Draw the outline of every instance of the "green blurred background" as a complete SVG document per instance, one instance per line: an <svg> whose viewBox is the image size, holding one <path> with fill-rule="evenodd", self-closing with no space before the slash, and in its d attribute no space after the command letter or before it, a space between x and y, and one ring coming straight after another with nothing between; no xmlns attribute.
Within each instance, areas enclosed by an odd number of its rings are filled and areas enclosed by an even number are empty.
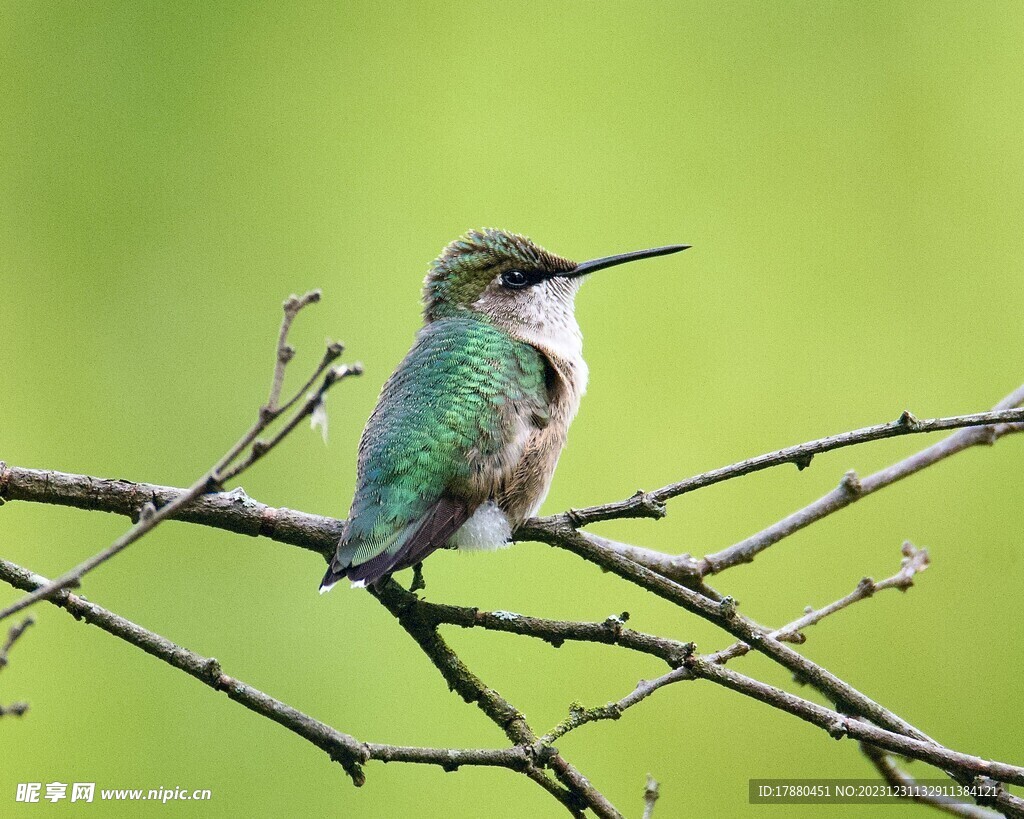
<svg viewBox="0 0 1024 819"><path fill-rule="evenodd" d="M50 3L0 2L0 457L13 464L184 486L205 469L248 424L265 393L282 298L318 286L326 298L298 321L293 378L318 360L324 337L343 339L368 372L331 394L330 447L304 428L244 479L245 490L263 502L341 517L352 495L356 441L381 384L407 348L419 323L419 287L430 258L464 229L489 224L522 232L574 259L679 241L695 245L686 255L602 274L584 288L577 305L593 377L545 511L611 500L780 446L894 418L906 407L923 416L985 410L1021 382L1024 5L1018 2L706 3ZM777 624L848 592L862 575L891 575L904 539L932 548L934 565L907 597L888 592L813 629L804 651L946 744L990 758L1022 761L1021 437L959 456L797 535L717 583L758 620ZM83 814L558 816L553 800L524 778L499 770L370 765L360 791L320 751L148 656L47 606L36 607L39 623L18 646L0 680L0 701L30 700L29 715L0 723L0 814L79 812L78 805L15 806L16 782L97 781L98 787L211 788L214 801L154 808L104 803ZM361 739L408 744L495 747L505 739L485 717L453 695L414 644L367 594L344 589L319 597L320 558L272 543L171 522L90 577L88 597L224 664L226 671ZM585 726L558 745L626 813L639 816L647 771L663 782L658 815L876 816L879 808L748 807L748 778L871 776L855 745L707 683L668 688L618 721ZM435 555L427 565L429 599L586 620L629 609L635 628L695 640L708 651L726 643L716 631L564 552L526 543L492 556ZM849 467L866 473L926 444L917 437L819 456L810 471L774 470L676 500L666 520L608 523L593 530L674 552L706 553L746 536L831 488ZM547 647L518 637L448 630L467 663L546 731L574 701L602 704L662 670L655 660L600 646ZM126 529L123 518L12 502L0 509L0 554L50 577L96 551ZM783 685L792 681L756 657L736 667ZM887 817L923 811L904 805L884 808Z"/></svg>

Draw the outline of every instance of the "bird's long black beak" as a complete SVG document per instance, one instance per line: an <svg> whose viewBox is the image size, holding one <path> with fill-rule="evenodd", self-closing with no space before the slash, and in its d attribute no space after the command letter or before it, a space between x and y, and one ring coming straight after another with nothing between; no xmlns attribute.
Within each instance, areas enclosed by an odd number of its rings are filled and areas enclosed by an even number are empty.
<svg viewBox="0 0 1024 819"><path fill-rule="evenodd" d="M690 245L671 245L666 246L624 253L581 262L573 269L564 274L569 277L575 277L585 275L602 269L637 260L676 253L688 249Z"/></svg>

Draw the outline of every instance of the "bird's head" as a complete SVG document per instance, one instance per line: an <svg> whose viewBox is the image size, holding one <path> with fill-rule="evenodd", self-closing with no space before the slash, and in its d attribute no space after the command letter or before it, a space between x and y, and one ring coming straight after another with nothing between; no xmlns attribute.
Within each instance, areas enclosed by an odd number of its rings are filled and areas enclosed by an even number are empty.
<svg viewBox="0 0 1024 819"><path fill-rule="evenodd" d="M472 230L447 246L432 264L426 279L424 292L425 318L428 322L469 311L483 316L511 330L521 326L560 325L572 319L574 297L584 277L591 272L637 259L677 252L688 246L677 245L633 252L578 263L550 253L524 236L497 229Z"/></svg>

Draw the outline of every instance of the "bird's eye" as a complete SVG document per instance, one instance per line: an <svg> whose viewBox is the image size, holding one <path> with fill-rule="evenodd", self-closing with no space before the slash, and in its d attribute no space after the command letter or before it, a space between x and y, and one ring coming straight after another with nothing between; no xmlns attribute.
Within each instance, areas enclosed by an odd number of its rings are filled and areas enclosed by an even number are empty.
<svg viewBox="0 0 1024 819"><path fill-rule="evenodd" d="M511 270L502 274L501 282L504 287L515 289L523 288L529 284L530 280L526 273L519 270Z"/></svg>

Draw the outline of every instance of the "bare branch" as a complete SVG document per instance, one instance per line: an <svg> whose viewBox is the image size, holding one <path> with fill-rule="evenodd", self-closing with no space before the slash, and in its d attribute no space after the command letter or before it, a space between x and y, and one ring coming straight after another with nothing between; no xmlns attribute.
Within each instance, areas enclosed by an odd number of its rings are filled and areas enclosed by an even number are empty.
<svg viewBox="0 0 1024 819"><path fill-rule="evenodd" d="M543 744L550 743L569 731L589 722L605 719L618 719L625 710L646 698L662 687L677 682L699 679L705 679L798 717L826 731L835 739L849 737L885 750L927 762L943 770L956 772L967 782L980 775L1002 782L1024 785L1024 768L953 751L930 740L921 740L877 727L865 721L842 714L725 668L711 658L694 656L687 659L684 666L650 682L641 682L630 695L615 703L592 709L573 706L569 718L539 740ZM1004 791L1001 804L1008 810L1020 810L1020 801Z"/></svg>
<svg viewBox="0 0 1024 819"><path fill-rule="evenodd" d="M554 532L548 529L529 530L530 536L571 552L649 591L722 628L766 655L801 678L812 682L835 702L846 703L858 713L889 729L927 740L925 735L826 670L808 660L778 640L771 638L768 632L736 611L735 607L677 583L612 551L600 548L570 526L564 524Z"/></svg>
<svg viewBox="0 0 1024 819"><path fill-rule="evenodd" d="M247 708L278 723L325 751L331 759L341 764L357 786L364 783L362 766L366 761L398 762L437 765L449 771L465 766L496 766L524 772L533 765L532 748L522 745L501 749L462 749L414 747L362 742L315 719L247 684L224 673L217 659L202 656L66 590L60 590L47 600L79 620L90 623L182 671ZM46 585L46 579L10 562L0 559L0 579L25 591ZM9 639L3 655L14 641Z"/></svg>
<svg viewBox="0 0 1024 819"><path fill-rule="evenodd" d="M784 464L796 464L800 470L810 465L813 456L836 449L909 434L928 433L968 427L986 427L1024 423L1024 409L1005 408L988 412L920 420L906 411L896 420L796 445L752 458L680 481L650 492L639 491L626 500L573 510L563 514L577 528L602 520L643 517L661 518L665 513L664 504L668 500L705 487ZM1013 407L1024 400L1024 385L1014 395L1020 395ZM992 432L981 432L981 439L990 437Z"/></svg>
<svg viewBox="0 0 1024 819"><path fill-rule="evenodd" d="M280 327L275 353L275 364L272 383L266 406L268 410L272 412L278 410L287 364L291 361L295 354L295 350L288 343L288 337L293 320L303 308L311 304L319 302L322 295L319 289L308 292L300 297L292 295L284 301L282 307L284 315Z"/></svg>
<svg viewBox="0 0 1024 819"><path fill-rule="evenodd" d="M223 473L216 481L218 487L235 478L272 450L320 405L329 389L344 378L361 375L363 371L362 365L357 363L352 365L342 365L330 368L317 390L309 393L306 397L301 406L269 441L256 440L251 448L247 457ZM285 412L303 394L300 392L279 411ZM328 361L329 353L323 360ZM319 368L315 377L319 377Z"/></svg>
<svg viewBox="0 0 1024 819"><path fill-rule="evenodd" d="M773 660L850 712L868 719L887 733L933 747L941 747L925 734L830 672L794 651L753 622L739 614L730 598L709 597L715 593L702 584L698 587L708 594L681 585L608 549L600 547L570 525L563 523L553 531L546 526L535 530L529 522L524 527L528 536L568 550L717 625ZM1024 800L1003 791L996 800L1000 809L1009 814L1024 816ZM951 775L964 785L972 777L963 766L950 768ZM640 686L629 696L643 698L661 685ZM686 665L695 662L695 658L689 658ZM709 671L705 678L715 680ZM709 667L720 668L712 662Z"/></svg>
<svg viewBox="0 0 1024 819"><path fill-rule="evenodd" d="M361 754L358 742L352 737L337 731L224 674L217 660L195 654L148 630L65 590L59 590L48 602L64 609L78 619L90 623L183 671L214 689L226 691L228 696L254 711L275 720L324 750L341 763L357 784L362 783ZM30 590L46 586L47 580L6 560L0 560L0 579L20 589Z"/></svg>
<svg viewBox="0 0 1024 819"><path fill-rule="evenodd" d="M486 685L471 672L437 632L436 624L421 616L416 597L390 579L378 588L369 587L369 591L380 601L421 648L445 679L450 689L456 692L468 703L475 703L515 744L536 747L537 738L523 715L494 689ZM539 748L538 759L553 771L563 787L556 791L549 789L571 812L580 812L585 806L604 819L621 819L621 813L553 748ZM554 785L542 772L538 771L539 777Z"/></svg>
<svg viewBox="0 0 1024 819"><path fill-rule="evenodd" d="M23 635L26 630L35 623L34 617L26 617L21 623L10 628L5 642L0 649L0 671L9 663L9 653L13 646Z"/></svg>
<svg viewBox="0 0 1024 819"><path fill-rule="evenodd" d="M859 601L873 596L876 592L891 588L905 591L913 585L915 575L925 570L930 563L927 549L917 549L908 541L903 544L901 551L902 557L900 570L888 578L877 582L865 576L851 593L819 609L808 608L804 615L796 620L772 632L770 636L777 640L801 644L805 641L802 630L818 623L826 617L842 610ZM729 647L709 656L709 661L723 663L749 652L751 646L742 642L738 642Z"/></svg>
<svg viewBox="0 0 1024 819"><path fill-rule="evenodd" d="M571 705L568 717L543 736L541 742L550 743L572 730L594 721L619 718L623 712L641 702L663 686L692 679L692 673L684 666L685 661L693 652L693 643L679 644L677 649L687 649L684 654L658 653L673 669L652 680L641 680L629 694L617 701L587 709L577 703ZM799 643L804 641L802 630L841 610L886 588L899 588L904 591L912 585L914 575L928 566L927 549L916 549L907 542L902 549L903 557L899 571L891 577L876 583L865 577L852 593L820 609L810 609L800 618L770 633L771 639ZM710 662L723 663L750 652L749 644L740 641L705 658Z"/></svg>
<svg viewBox="0 0 1024 819"><path fill-rule="evenodd" d="M0 670L4 669L9 663L9 653L13 646L22 636L27 629L35 622L33 618L28 617L19 624L10 628L5 642L0 648ZM21 716L25 714L29 707L27 703L21 702L15 702L8 706L0 705L0 717L7 716Z"/></svg>
<svg viewBox="0 0 1024 819"><path fill-rule="evenodd" d="M84 476L66 476L59 473L43 473L8 468L0 471L0 494L34 500L47 495L43 488L48 482L63 504L107 509L124 513L148 492L168 491L163 487L96 482ZM678 585L590 541L587 535L570 528L554 532L543 530L536 539L576 551L586 558L631 580L678 604L680 594L717 623L727 612L705 586L705 595ZM921 739L924 735L835 677L776 641L762 639L761 650L836 701L842 702L887 728L898 732L902 729ZM204 506L191 512L198 522L210 523L231 511L230 522L216 520L221 527L254 534L260 533L264 520L276 520L283 513L244 498L240 500L221 495L201 499ZM332 519L286 512L279 526L263 529L263 534L285 542L296 543L318 551L330 551L341 524ZM629 696L641 699L661 685L652 682L650 688L640 688ZM749 635L766 633L746 620L745 633ZM526 527L518 536L530 537L533 533ZM59 475L55 484L42 476ZM101 490L93 494L88 489L101 484ZM744 621L733 613L734 625ZM741 634L734 632L741 641L746 642ZM98 500L94 507L90 495Z"/></svg>
<svg viewBox="0 0 1024 819"><path fill-rule="evenodd" d="M624 517L662 517L665 513L665 501L679 495L758 471L788 463L795 463L802 469L809 465L814 454L870 441L916 433L961 428L957 433L863 480L858 480L855 473L848 473L836 489L809 506L739 543L699 560L687 554L673 555L611 540L587 533L586 537L597 546L611 549L677 582L689 583L743 562L749 562L757 554L785 537L873 492L961 451L980 444L992 444L1005 435L1024 430L1024 409L1015 409L1024 403L1024 385L996 404L992 412L921 421L906 412L895 421L791 447L707 472L648 493L640 491L627 500L599 506L570 510L562 514L529 520L524 528L528 531L556 528L566 523L576 528L601 520Z"/></svg>
<svg viewBox="0 0 1024 819"><path fill-rule="evenodd" d="M601 622L586 622L553 620L503 611L488 612L473 608L433 603L415 599L408 604L416 608L418 617L431 625L449 624L467 628L479 627L488 630L522 635L543 640L556 648L568 641L579 641L615 645L660 658L673 667L677 667L694 651L694 644L660 637L626 628L625 623L629 618L628 612L610 616Z"/></svg>
<svg viewBox="0 0 1024 819"><path fill-rule="evenodd" d="M717 664L708 658L690 656L684 659L684 666L655 681L639 684L632 694L617 703L589 710L574 706L568 719L535 742L539 754L559 737L582 724L600 719L615 719L625 710L670 682L699 678L707 679L753 697L828 730L834 736L848 736L877 744L881 747L930 762L968 779L982 773L1010 783L1024 782L1024 768L985 760L945 748L864 697L846 684L838 681L844 692L855 696L836 699L862 707L865 701L884 715L891 716L898 729L891 731L855 720L853 727L847 725L848 717L734 672L722 673L711 667ZM525 742L531 734L524 718L517 712L509 713L510 705L472 675L437 635L435 626L439 609L450 608L420 602L392 582L380 593L380 598L441 670L449 684L469 701L476 701L494 721L509 731L513 725L519 724L516 742ZM873 588L907 587L915 574L926 565L926 553L909 547L899 573L879 584L872 584ZM816 685L827 689L836 687L828 672L803 658L794 655L814 669ZM800 619L804 627L852 603L852 599L839 607L831 606ZM477 619L469 609L450 619L461 620ZM859 600L866 596L868 586L862 583ZM542 637L551 621L543 621ZM759 632L764 640L772 640L772 636ZM734 610L727 616L738 618ZM517 633L526 633L520 625Z"/></svg>
<svg viewBox="0 0 1024 819"><path fill-rule="evenodd" d="M85 575L112 558L167 519L205 493L219 486L226 477L234 477L257 461L281 441L299 422L310 414L329 388L344 377L362 373L359 366L335 368L329 371L315 397L311 396L285 425L282 431L267 443L257 440L260 434L298 400L300 392L283 406L279 404L285 368L295 352L287 343L288 332L295 317L302 308L319 300L319 291L313 291L302 297L291 296L284 304L284 316L279 334L273 381L267 404L262 407L254 424L223 457L189 488L158 510L153 505L145 504L138 510L138 519L135 525L108 547L41 587L0 611L0 621L63 588L77 587ZM310 383L342 353L342 345L330 344ZM236 469L230 467L251 445L249 454Z"/></svg>
<svg viewBox="0 0 1024 819"><path fill-rule="evenodd" d="M52 471L9 467L0 460L0 500L53 504L93 511L113 513L137 519L142 508L150 504L160 510L184 496L186 489ZM249 497L239 489L227 492L214 492L201 495L189 503L178 505L171 518L255 537L262 536L283 543L311 550L325 556L333 555L344 524L343 520L282 508L268 506Z"/></svg>
<svg viewBox="0 0 1024 819"><path fill-rule="evenodd" d="M899 793L908 792L916 795L905 797L911 801L930 806L947 813L968 819L995 819L999 814L986 808L960 802L941 794L922 794L917 792L917 780L899 767L887 753L868 744L862 744L861 748L863 752L873 764L888 784L897 786Z"/></svg>
<svg viewBox="0 0 1024 819"><path fill-rule="evenodd" d="M976 426L961 430L945 439L893 465L860 480L850 480L848 473L838 487L803 509L796 512L760 532L716 553L706 556L700 563L700 576L717 573L740 563L750 562L757 554L786 537L825 517L850 505L858 500L959 452L981 444L991 445L1007 434L1024 431L1024 422L1006 420L994 426ZM1001 415L1008 420L1013 414L1024 415L1024 409L1009 409L1024 403L1024 385L1002 400L993 412L980 415Z"/></svg>
<svg viewBox="0 0 1024 819"><path fill-rule="evenodd" d="M1020 785L1024 783L1024 768L953 751L929 740L921 740L878 727L860 719L844 715L733 671L720 664L709 662L706 658L695 656L687 659L687 666L695 678L705 679L794 715L825 730L835 739L849 738L868 743L885 750L927 762L943 770L958 772L970 780L979 775L989 777L997 781Z"/></svg>

